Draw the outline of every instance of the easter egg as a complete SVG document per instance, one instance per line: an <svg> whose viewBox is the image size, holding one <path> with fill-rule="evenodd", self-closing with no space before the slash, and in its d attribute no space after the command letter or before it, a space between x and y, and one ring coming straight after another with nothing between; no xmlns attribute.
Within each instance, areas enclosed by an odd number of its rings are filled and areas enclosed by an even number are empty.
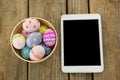
<svg viewBox="0 0 120 80"><path fill-rule="evenodd" d="M42 35L47 28L48 30L47 26L43 25L41 25L39 29L39 31Z"/></svg>
<svg viewBox="0 0 120 80"><path fill-rule="evenodd" d="M21 34L15 34L12 39L12 43L14 47L14 48L18 49L22 49L25 45L25 37Z"/></svg>
<svg viewBox="0 0 120 80"><path fill-rule="evenodd" d="M51 53L51 48L47 46L46 46L43 44L40 45L43 46L45 51L45 56L49 55L50 51Z"/></svg>
<svg viewBox="0 0 120 80"><path fill-rule="evenodd" d="M29 56L30 48L26 46L21 50L21 54L23 58L28 59L29 59Z"/></svg>
<svg viewBox="0 0 120 80"><path fill-rule="evenodd" d="M41 43L42 39L42 35L38 32L33 32L27 36L26 45L30 48L31 48L36 45Z"/></svg>
<svg viewBox="0 0 120 80"><path fill-rule="evenodd" d="M40 26L40 22L35 18L28 18L27 20L26 18L22 25L23 29L28 32L33 32L38 30Z"/></svg>
<svg viewBox="0 0 120 80"><path fill-rule="evenodd" d="M25 37L29 35L31 33L24 30L22 30L22 33Z"/></svg>
<svg viewBox="0 0 120 80"><path fill-rule="evenodd" d="M51 29L48 29L44 31L43 36L43 41L45 44L45 45L50 47L54 46L56 40L56 36L55 32Z"/></svg>
<svg viewBox="0 0 120 80"><path fill-rule="evenodd" d="M39 45L37 45L33 47L30 51L30 59L34 61L36 60L40 60L44 57L45 53L45 51L43 47Z"/></svg>

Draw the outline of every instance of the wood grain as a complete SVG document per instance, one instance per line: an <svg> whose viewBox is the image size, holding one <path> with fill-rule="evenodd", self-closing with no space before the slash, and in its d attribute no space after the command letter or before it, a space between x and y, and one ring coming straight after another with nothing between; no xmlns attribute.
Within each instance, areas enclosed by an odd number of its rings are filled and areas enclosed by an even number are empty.
<svg viewBox="0 0 120 80"><path fill-rule="evenodd" d="M14 26L22 19L27 17L27 1L25 0L0 0L0 80L26 80L27 78L27 64L16 57L12 51L10 47L9 41L11 32Z"/></svg>
<svg viewBox="0 0 120 80"><path fill-rule="evenodd" d="M28 80L68 80L68 75L63 73L62 74L61 67L61 59L60 61L61 56L60 53L61 55L60 40L60 18L63 13L64 15L66 11L65 10L65 0L30 0L29 3L29 11L30 17L40 17L45 19L51 22L54 26L58 34L58 45L55 51L51 57L47 60L41 63L35 64L29 64Z"/></svg>
<svg viewBox="0 0 120 80"><path fill-rule="evenodd" d="M68 0L68 14L87 14L88 12L88 0ZM92 80L92 74L80 74L76 73L78 74L73 73L75 74L70 74L70 80Z"/></svg>
<svg viewBox="0 0 120 80"><path fill-rule="evenodd" d="M68 0L68 8L67 6L68 10L68 14L81 14L84 13L82 14L88 13L88 0Z"/></svg>
<svg viewBox="0 0 120 80"><path fill-rule="evenodd" d="M120 12L120 2L115 0L90 0L90 12L93 13L97 13L101 14L102 18L102 22L103 38L103 42L104 58L104 66L105 64L104 72L98 74L94 74L94 80L119 80L120 78L120 63L119 65L120 61L120 14L119 16Z"/></svg>

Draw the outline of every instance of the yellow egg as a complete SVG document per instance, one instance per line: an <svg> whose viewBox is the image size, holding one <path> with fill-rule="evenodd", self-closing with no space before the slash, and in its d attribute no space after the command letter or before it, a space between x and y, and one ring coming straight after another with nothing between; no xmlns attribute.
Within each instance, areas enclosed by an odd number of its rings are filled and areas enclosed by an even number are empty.
<svg viewBox="0 0 120 80"><path fill-rule="evenodd" d="M38 31L38 33L39 31L42 35L46 29L48 29L46 25L41 25Z"/></svg>

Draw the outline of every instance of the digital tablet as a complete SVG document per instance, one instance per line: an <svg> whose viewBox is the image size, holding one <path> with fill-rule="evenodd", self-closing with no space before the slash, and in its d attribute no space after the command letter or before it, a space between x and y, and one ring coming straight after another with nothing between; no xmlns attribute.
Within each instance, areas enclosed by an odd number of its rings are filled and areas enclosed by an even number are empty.
<svg viewBox="0 0 120 80"><path fill-rule="evenodd" d="M104 68L103 67L103 54L102 37L101 20L101 16L98 14L68 14L70 15L65 15L61 16L61 55L62 71L65 73L93 73L102 72Z"/></svg>

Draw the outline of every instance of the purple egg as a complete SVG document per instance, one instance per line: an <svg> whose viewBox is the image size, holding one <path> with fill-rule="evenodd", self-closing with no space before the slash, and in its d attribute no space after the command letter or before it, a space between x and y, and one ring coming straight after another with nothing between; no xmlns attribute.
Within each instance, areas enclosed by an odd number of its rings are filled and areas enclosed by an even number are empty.
<svg viewBox="0 0 120 80"><path fill-rule="evenodd" d="M38 32L33 32L27 36L27 38L26 45L30 48L31 48L36 45L40 44L42 40L42 35Z"/></svg>

